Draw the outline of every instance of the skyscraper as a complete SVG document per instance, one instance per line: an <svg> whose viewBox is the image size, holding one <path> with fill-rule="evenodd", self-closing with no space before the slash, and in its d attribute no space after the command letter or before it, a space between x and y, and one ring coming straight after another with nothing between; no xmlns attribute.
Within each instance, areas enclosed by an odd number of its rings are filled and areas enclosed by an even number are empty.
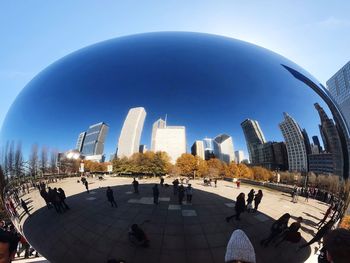
<svg viewBox="0 0 350 263"><path fill-rule="evenodd" d="M146 115L146 110L142 107L135 108L131 108L128 113L123 125L118 142L117 157L129 157L133 154L139 152L140 140L144 122Z"/></svg>
<svg viewBox="0 0 350 263"><path fill-rule="evenodd" d="M193 144L191 148L191 154L195 156L197 156L202 159L204 160L205 158L205 154L204 145L203 141L199 140L196 140Z"/></svg>
<svg viewBox="0 0 350 263"><path fill-rule="evenodd" d="M105 139L109 129L108 125L102 122L98 123L90 126L86 133L85 138L83 144L82 151L83 155L88 156L98 155L102 155L104 150L104 145Z"/></svg>
<svg viewBox="0 0 350 263"><path fill-rule="evenodd" d="M320 144L320 140L319 142L318 136L312 136L312 138L314 145L316 145L318 148L319 153L323 152L322 151L322 148Z"/></svg>
<svg viewBox="0 0 350 263"><path fill-rule="evenodd" d="M299 126L295 120L290 116L286 113L284 113L284 120L279 125L280 128L286 143L288 158L289 171L296 171L298 172L307 171L308 166L307 165L307 157L306 148L303 135Z"/></svg>
<svg viewBox="0 0 350 263"><path fill-rule="evenodd" d="M219 159L224 162L229 163L235 160L234 151L234 149L232 137L226 134L219 134L221 135L216 136L213 141L214 149L214 155Z"/></svg>
<svg viewBox="0 0 350 263"><path fill-rule="evenodd" d="M155 122L154 123L152 127L151 147L151 151L155 152L155 138L156 132L158 128L165 128L166 126L166 121L165 121L160 118L161 119L159 119Z"/></svg>
<svg viewBox="0 0 350 263"><path fill-rule="evenodd" d="M258 122L255 120L247 119L241 123L241 125L245 137L249 155L250 160L253 165L259 163L259 154L258 145L264 144L266 141Z"/></svg>
<svg viewBox="0 0 350 263"><path fill-rule="evenodd" d="M349 61L328 80L326 84L327 84L327 88L335 101L338 105L344 117L348 127L350 128L350 61Z"/></svg>
<svg viewBox="0 0 350 263"><path fill-rule="evenodd" d="M235 160L237 164L241 163L244 159L244 152L241 150L237 150L239 151L235 151Z"/></svg>
<svg viewBox="0 0 350 263"><path fill-rule="evenodd" d="M76 149L80 152L82 152L82 150L86 134L86 132L81 132L78 137L76 145Z"/></svg>
<svg viewBox="0 0 350 263"><path fill-rule="evenodd" d="M215 157L214 155L213 140L214 139L208 138L207 137L203 139L204 148L205 154L205 160L208 160Z"/></svg>
<svg viewBox="0 0 350 263"><path fill-rule="evenodd" d="M167 126L163 128L157 128L155 133L154 140L154 150L155 152L159 151L163 151L167 153L170 157L170 161L174 164L178 158L184 153L186 153L186 134L184 126Z"/></svg>
<svg viewBox="0 0 350 263"><path fill-rule="evenodd" d="M322 136L324 140L325 152L332 153L333 159L334 174L342 176L343 172L343 155L341 143L339 135L337 128L332 119L329 118L321 106L316 102L314 105L319 114L321 122L320 129Z"/></svg>

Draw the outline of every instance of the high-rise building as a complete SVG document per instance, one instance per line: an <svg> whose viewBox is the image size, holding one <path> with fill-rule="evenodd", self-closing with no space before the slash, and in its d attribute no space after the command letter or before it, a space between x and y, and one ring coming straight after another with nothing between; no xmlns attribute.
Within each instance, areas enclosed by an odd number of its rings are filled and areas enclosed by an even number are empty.
<svg viewBox="0 0 350 263"><path fill-rule="evenodd" d="M278 169L283 171L288 170L288 157L286 145L284 142L273 142L272 144L274 156L274 165L273 169Z"/></svg>
<svg viewBox="0 0 350 263"><path fill-rule="evenodd" d="M307 164L307 156L304 138L300 128L296 121L290 116L286 113L284 113L284 120L279 125L280 128L286 143L288 157L288 161L289 171L306 172L308 167Z"/></svg>
<svg viewBox="0 0 350 263"><path fill-rule="evenodd" d="M109 129L108 125L102 122L98 123L90 126L86 133L82 149L82 154L86 156L101 155L103 155L105 139Z"/></svg>
<svg viewBox="0 0 350 263"><path fill-rule="evenodd" d="M322 107L316 102L314 105L319 114L321 122L320 129L322 135L323 141L325 148L325 152L332 154L333 158L333 166L334 174L341 176L343 175L343 156L342 147L339 135L337 128L332 119L329 118Z"/></svg>
<svg viewBox="0 0 350 263"><path fill-rule="evenodd" d="M170 157L170 161L174 164L178 158L184 153L186 153L186 134L184 126L167 126L164 128L157 128L155 133L154 140L154 150L155 152L159 151L163 151L167 153Z"/></svg>
<svg viewBox="0 0 350 263"><path fill-rule="evenodd" d="M234 151L234 149L232 137L226 134L221 134L217 136L216 136L213 141L214 151L214 155L219 159L224 162L229 163L235 160Z"/></svg>
<svg viewBox="0 0 350 263"><path fill-rule="evenodd" d="M76 149L80 152L82 152L82 150L86 134L86 132L81 132L78 137L76 145Z"/></svg>
<svg viewBox="0 0 350 263"><path fill-rule="evenodd" d="M146 110L142 107L135 108L131 108L128 113L123 125L118 142L117 157L129 157L133 154L139 152L140 141L144 122L146 115Z"/></svg>
<svg viewBox="0 0 350 263"><path fill-rule="evenodd" d="M160 118L160 119L155 122L154 123L152 127L151 147L151 151L155 152L155 138L156 132L158 128L165 128L166 126L166 121L165 121Z"/></svg>
<svg viewBox="0 0 350 263"><path fill-rule="evenodd" d="M327 88L329 91L333 99L334 99L343 115L348 127L350 128L350 61L349 61L328 80L326 84L327 84Z"/></svg>
<svg viewBox="0 0 350 263"><path fill-rule="evenodd" d="M309 171L318 174L334 174L333 157L331 153L321 153L319 154L310 154L309 157Z"/></svg>
<svg viewBox="0 0 350 263"><path fill-rule="evenodd" d="M309 145L311 146L311 154L319 154L322 152L319 151L319 147L317 145L313 144Z"/></svg>
<svg viewBox="0 0 350 263"><path fill-rule="evenodd" d="M250 160L253 165L259 163L259 154L258 145L263 145L266 141L258 122L255 120L247 119L241 123L241 125L245 137L249 155Z"/></svg>
<svg viewBox="0 0 350 263"><path fill-rule="evenodd" d="M197 156L202 159L204 160L205 158L205 154L204 145L203 141L199 140L196 140L193 144L191 148L191 154L195 156Z"/></svg>
<svg viewBox="0 0 350 263"><path fill-rule="evenodd" d="M312 136L312 138L314 145L316 145L318 148L319 153L321 153L322 152L322 148L320 142L318 138L318 136Z"/></svg>
<svg viewBox="0 0 350 263"><path fill-rule="evenodd" d="M147 146L142 144L142 145L139 146L139 153L143 153L147 152Z"/></svg>
<svg viewBox="0 0 350 263"><path fill-rule="evenodd" d="M237 150L239 151L235 151L235 160L237 164L241 163L244 159L244 152L241 150Z"/></svg>
<svg viewBox="0 0 350 263"><path fill-rule="evenodd" d="M208 160L215 157L214 152L213 143L213 139L209 138L208 139L207 137L203 139L204 148L205 154L205 160Z"/></svg>

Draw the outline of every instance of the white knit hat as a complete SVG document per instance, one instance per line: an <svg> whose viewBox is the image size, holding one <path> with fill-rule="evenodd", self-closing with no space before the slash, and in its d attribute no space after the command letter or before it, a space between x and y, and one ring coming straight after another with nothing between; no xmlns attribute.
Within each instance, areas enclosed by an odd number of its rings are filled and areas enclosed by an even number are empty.
<svg viewBox="0 0 350 263"><path fill-rule="evenodd" d="M238 260L251 263L255 263L256 261L254 248L246 234L242 231L242 230L238 229L233 232L229 241L227 245L225 257L225 262L229 262L234 260Z"/></svg>

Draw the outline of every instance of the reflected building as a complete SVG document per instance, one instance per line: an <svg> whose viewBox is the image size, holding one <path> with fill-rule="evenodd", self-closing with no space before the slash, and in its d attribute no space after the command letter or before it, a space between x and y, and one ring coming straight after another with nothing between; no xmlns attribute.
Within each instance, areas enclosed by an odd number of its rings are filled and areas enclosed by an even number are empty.
<svg viewBox="0 0 350 263"><path fill-rule="evenodd" d="M161 118L155 122L154 123L152 127L151 147L151 151L155 152L155 136L158 128L165 128L166 126L166 121L161 119Z"/></svg>
<svg viewBox="0 0 350 263"><path fill-rule="evenodd" d="M309 164L309 171L318 174L334 174L333 155L334 154L328 153L321 153L317 154L311 154L308 156Z"/></svg>
<svg viewBox="0 0 350 263"><path fill-rule="evenodd" d="M147 146L142 144L142 145L139 146L139 153L146 153L147 151Z"/></svg>
<svg viewBox="0 0 350 263"><path fill-rule="evenodd" d="M208 160L212 158L215 158L213 144L213 139L209 138L208 139L207 137L203 139L204 148L205 154L205 160Z"/></svg>
<svg viewBox="0 0 350 263"><path fill-rule="evenodd" d="M344 117L348 127L350 128L350 61L349 61L337 72L326 82L327 86L327 90L328 89L330 94L338 105Z"/></svg>
<svg viewBox="0 0 350 263"><path fill-rule="evenodd" d="M318 138L318 136L312 136L312 138L314 145L318 147L319 154L320 153L322 152L322 148L320 142Z"/></svg>
<svg viewBox="0 0 350 263"><path fill-rule="evenodd" d="M316 102L314 105L320 117L321 122L320 129L321 134L323 139L323 143L325 148L325 153L331 153L333 157L333 173L340 176L343 174L343 160L342 156L343 156L339 134L336 126L332 119L329 118L321 106Z"/></svg>
<svg viewBox="0 0 350 263"><path fill-rule="evenodd" d="M234 151L234 149L232 137L226 134L221 134L217 136L216 136L213 141L214 151L214 155L219 159L224 162L229 163L235 160Z"/></svg>
<svg viewBox="0 0 350 263"><path fill-rule="evenodd" d="M129 157L133 154L139 152L140 141L146 113L145 109L142 107L137 107L135 108L131 108L128 113L123 125L120 136L118 141L118 145L117 154L118 158L125 157Z"/></svg>
<svg viewBox="0 0 350 263"><path fill-rule="evenodd" d="M191 154L195 156L197 156L202 159L204 160L205 158L204 144L203 141L199 140L196 140L191 147Z"/></svg>
<svg viewBox="0 0 350 263"><path fill-rule="evenodd" d="M109 128L109 126L103 122L101 122L90 126L86 133L82 149L82 153L86 158L89 157L93 160L96 161L101 159L104 151L104 144Z"/></svg>
<svg viewBox="0 0 350 263"><path fill-rule="evenodd" d="M241 127L242 127L246 142L248 150L250 161L252 165L259 164L259 145L263 145L266 141L263 133L259 125L258 121L249 119L247 119L241 123Z"/></svg>
<svg viewBox="0 0 350 263"><path fill-rule="evenodd" d="M286 113L284 113L284 120L279 125L281 131L285 140L287 150L288 160L289 171L296 172L303 172L307 171L307 155L304 138L301 130L299 126L295 120L290 116Z"/></svg>
<svg viewBox="0 0 350 263"><path fill-rule="evenodd" d="M241 150L237 150L239 151L235 151L235 160L237 164L241 163L244 159L244 152Z"/></svg>
<svg viewBox="0 0 350 263"><path fill-rule="evenodd" d="M186 134L184 126L167 126L163 128L157 128L155 133L154 140L154 152L163 151L169 155L171 163L175 164L178 157L179 157L184 153L186 153Z"/></svg>
<svg viewBox="0 0 350 263"><path fill-rule="evenodd" d="M83 132L79 134L76 145L76 149L80 152L82 152L82 150L86 134L86 132Z"/></svg>

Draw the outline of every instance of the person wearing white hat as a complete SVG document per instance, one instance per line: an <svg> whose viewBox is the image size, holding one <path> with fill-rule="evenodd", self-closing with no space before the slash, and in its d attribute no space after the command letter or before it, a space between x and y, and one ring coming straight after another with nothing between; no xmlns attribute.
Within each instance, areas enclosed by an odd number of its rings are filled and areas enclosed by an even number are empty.
<svg viewBox="0 0 350 263"><path fill-rule="evenodd" d="M229 241L227 245L225 257L225 262L228 263L255 263L256 261L255 252L254 248L246 234L242 231L242 230L238 229L233 232Z"/></svg>

